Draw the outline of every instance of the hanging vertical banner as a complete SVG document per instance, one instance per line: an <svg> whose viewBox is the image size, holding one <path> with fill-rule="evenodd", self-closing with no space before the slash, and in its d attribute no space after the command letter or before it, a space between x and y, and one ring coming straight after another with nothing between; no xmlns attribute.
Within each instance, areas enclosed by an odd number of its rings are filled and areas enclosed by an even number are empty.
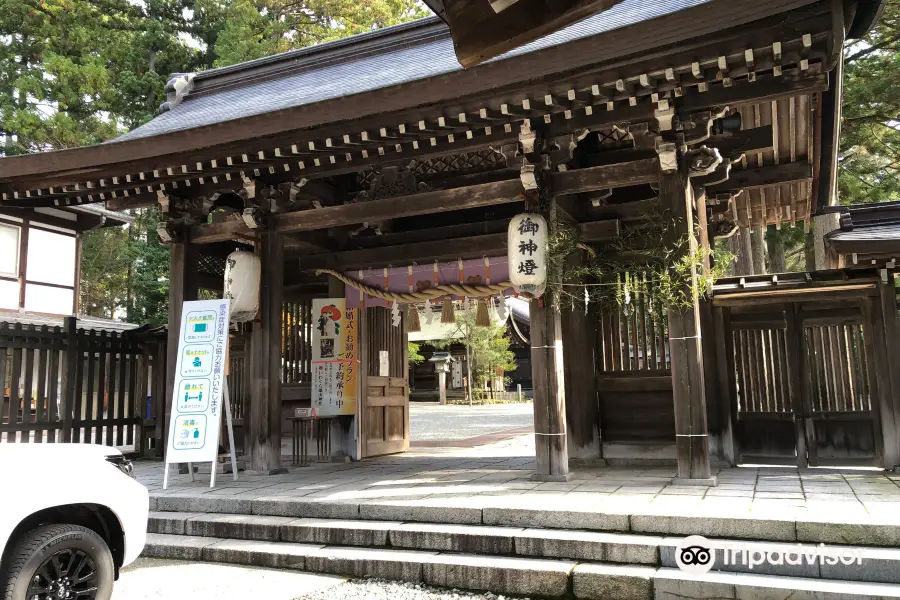
<svg viewBox="0 0 900 600"><path fill-rule="evenodd" d="M357 408L357 386L359 365L358 331L358 309L347 309L345 298L327 298L312 300L313 333L312 340L312 408L316 409L319 416L355 415Z"/></svg>
<svg viewBox="0 0 900 600"><path fill-rule="evenodd" d="M166 456L166 463L209 462L217 459L224 384L230 305L230 300L189 301L183 304L172 411Z"/></svg>

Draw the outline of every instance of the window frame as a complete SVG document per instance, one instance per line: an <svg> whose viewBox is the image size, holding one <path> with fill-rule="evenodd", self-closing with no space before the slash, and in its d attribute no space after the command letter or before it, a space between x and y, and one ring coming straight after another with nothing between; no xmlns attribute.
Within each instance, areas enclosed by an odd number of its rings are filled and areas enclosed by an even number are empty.
<svg viewBox="0 0 900 600"><path fill-rule="evenodd" d="M20 268L22 249L22 226L4 221L0 221L0 229L7 228L15 230L16 239L15 250L14 271L11 272L0 270L0 278L8 280L14 280L18 281L20 276Z"/></svg>

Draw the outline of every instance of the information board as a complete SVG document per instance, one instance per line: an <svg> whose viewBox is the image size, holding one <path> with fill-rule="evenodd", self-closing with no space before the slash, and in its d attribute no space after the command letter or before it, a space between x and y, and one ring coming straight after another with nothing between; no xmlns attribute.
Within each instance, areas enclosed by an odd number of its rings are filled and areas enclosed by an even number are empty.
<svg viewBox="0 0 900 600"><path fill-rule="evenodd" d="M167 464L217 461L221 416L223 408L223 393L225 382L230 300L187 301L183 305L178 348L176 374L166 460Z"/></svg>
<svg viewBox="0 0 900 600"><path fill-rule="evenodd" d="M345 298L312 299L313 332L312 341L312 399L311 406L317 410L318 416L323 417L342 415L354 415L357 409L359 360L358 337L358 309L347 309Z"/></svg>

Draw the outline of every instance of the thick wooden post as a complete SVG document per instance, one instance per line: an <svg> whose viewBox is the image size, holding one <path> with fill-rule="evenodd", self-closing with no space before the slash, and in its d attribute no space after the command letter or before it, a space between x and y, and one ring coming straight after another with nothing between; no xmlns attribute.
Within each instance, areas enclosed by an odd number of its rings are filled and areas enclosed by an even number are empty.
<svg viewBox="0 0 900 600"><path fill-rule="evenodd" d="M564 354L565 407L568 455L571 462L594 463L599 462L601 456L599 403L597 398L595 366L595 348L597 336L593 319L585 314L582 306L573 309L564 307L561 316L562 344L567 350Z"/></svg>
<svg viewBox="0 0 900 600"><path fill-rule="evenodd" d="M282 307L284 274L283 241L277 232L263 232L260 237L259 252L262 266L260 290L260 315L258 321L254 323L251 338L250 383L250 411L246 442L250 456L251 470L258 474L279 474L287 471L281 467L281 432L282 410L281 389Z"/></svg>
<svg viewBox="0 0 900 600"><path fill-rule="evenodd" d="M564 371L565 365L564 359L561 314L553 305L552 294L548 291L541 300L535 299L530 301L531 353L534 396L533 400L536 459L535 479L545 481L565 481L569 480L568 447L566 423L566 387ZM556 200L551 199L547 221L552 230L556 215Z"/></svg>
<svg viewBox="0 0 900 600"><path fill-rule="evenodd" d="M671 369L672 374L678 472L676 482L688 484L715 485L715 478L711 476L710 466L706 400L701 332L701 323L696 268L690 274L690 281L684 282L684 292L693 300L689 308L670 307L668 313ZM693 192L688 178L683 170L669 173L660 170L659 196L662 208L674 231L669 243L680 243L686 235L690 243L681 247L681 252L695 252L699 244L694 231L696 222ZM698 200L697 211L705 211L702 195Z"/></svg>
<svg viewBox="0 0 900 600"><path fill-rule="evenodd" d="M878 283L879 296L872 301L873 306L871 312L874 335L876 377L878 381L878 410L883 442L883 466L887 469L895 469L900 463L900 441L898 441L897 408L899 403L900 375L897 370L898 358L897 321L896 294L892 273L887 283Z"/></svg>
<svg viewBox="0 0 900 600"><path fill-rule="evenodd" d="M163 447L167 449L167 440L176 375L178 346L183 302L197 299L197 248L191 245L186 231L183 241L171 243L170 248L167 348L165 400L165 423L157 423L157 427L163 427L162 432Z"/></svg>

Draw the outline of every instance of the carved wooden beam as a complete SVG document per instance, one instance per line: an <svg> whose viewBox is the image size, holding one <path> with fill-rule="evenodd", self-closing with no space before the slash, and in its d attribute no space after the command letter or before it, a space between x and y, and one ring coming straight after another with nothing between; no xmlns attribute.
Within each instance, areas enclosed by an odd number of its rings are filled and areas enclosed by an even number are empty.
<svg viewBox="0 0 900 600"><path fill-rule="evenodd" d="M391 264L404 264L411 261L411 257L424 258L428 260L445 260L475 258L487 255L505 253L507 248L507 234L504 232L450 239L440 239L424 242L398 245L300 257L301 269L308 270L320 268L349 269L367 267L375 268ZM609 242L618 237L620 230L619 221L613 220L578 224L585 242Z"/></svg>
<svg viewBox="0 0 900 600"><path fill-rule="evenodd" d="M657 169L658 162L656 158L647 158L635 161L587 168L555 173L552 178L554 192L558 195L573 194L598 190L654 183L658 180Z"/></svg>
<svg viewBox="0 0 900 600"><path fill-rule="evenodd" d="M382 220L455 211L470 208L513 203L522 201L523 186L519 178L458 188L432 191L406 196L272 215L267 225L269 229L285 233L322 229ZM602 189L631 186L656 181L654 159L554 173L551 175L555 193L562 195ZM237 220L224 223L194 225L191 231L191 241L200 244L227 240L249 234L250 230Z"/></svg>
<svg viewBox="0 0 900 600"><path fill-rule="evenodd" d="M739 170L732 169L728 180L723 183L707 187L707 194L714 194L743 189L752 189L765 187L773 185L806 181L811 181L813 174L811 164L804 162L796 162L755 168Z"/></svg>

